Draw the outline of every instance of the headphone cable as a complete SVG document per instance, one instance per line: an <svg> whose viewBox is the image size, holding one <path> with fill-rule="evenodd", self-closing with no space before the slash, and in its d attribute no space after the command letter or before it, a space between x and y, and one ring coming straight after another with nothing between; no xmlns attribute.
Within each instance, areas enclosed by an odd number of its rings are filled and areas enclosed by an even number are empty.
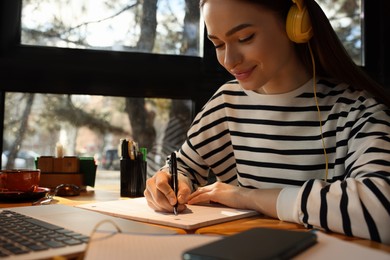
<svg viewBox="0 0 390 260"><path fill-rule="evenodd" d="M310 42L308 42L308 45L311 57L313 70L313 83L314 97L317 109L319 122L321 139L322 141L323 150L325 159L325 181L329 180L328 179L328 157L326 149L326 147L323 135L323 129L322 124L321 113L318 101L317 95L316 76L316 70L315 61Z"/></svg>

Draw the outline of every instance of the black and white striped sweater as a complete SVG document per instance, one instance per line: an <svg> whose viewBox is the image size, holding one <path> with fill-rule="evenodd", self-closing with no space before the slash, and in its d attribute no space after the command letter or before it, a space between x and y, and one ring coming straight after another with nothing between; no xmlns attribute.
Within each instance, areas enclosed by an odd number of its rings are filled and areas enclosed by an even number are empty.
<svg viewBox="0 0 390 260"><path fill-rule="evenodd" d="M228 82L217 91L196 117L188 133L188 138L178 153L179 170L190 178L195 186L206 184L209 168L216 176L218 181L249 188L282 188L277 203L277 212L280 219L349 235L366 238L390 244L390 110L370 97L366 92L356 91L343 84L334 84L329 81L322 79L317 82L317 96L322 118L324 140L329 161L328 180L324 181L326 167L316 104L314 97L312 80L292 92L275 95L263 95L250 91L243 90L237 81Z"/></svg>

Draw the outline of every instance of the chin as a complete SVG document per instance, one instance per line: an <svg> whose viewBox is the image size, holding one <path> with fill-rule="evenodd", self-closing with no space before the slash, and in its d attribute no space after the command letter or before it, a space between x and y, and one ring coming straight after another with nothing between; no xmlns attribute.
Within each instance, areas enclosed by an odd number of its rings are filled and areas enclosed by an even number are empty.
<svg viewBox="0 0 390 260"><path fill-rule="evenodd" d="M255 87L255 84L252 83L252 84L248 82L244 82L238 81L239 82L241 87L245 90L252 91L257 91L258 89L259 88Z"/></svg>

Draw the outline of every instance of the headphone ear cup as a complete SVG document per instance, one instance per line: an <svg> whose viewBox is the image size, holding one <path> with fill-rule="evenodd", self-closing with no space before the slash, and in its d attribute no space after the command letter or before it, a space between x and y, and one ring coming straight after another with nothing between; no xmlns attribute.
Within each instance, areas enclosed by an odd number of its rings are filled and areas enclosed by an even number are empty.
<svg viewBox="0 0 390 260"><path fill-rule="evenodd" d="M295 4L291 6L291 7L288 13L286 24L286 28L287 34L291 41L298 43L304 43L309 41L313 34L312 29L310 18L308 13L306 7L303 7L301 11L298 6Z"/></svg>

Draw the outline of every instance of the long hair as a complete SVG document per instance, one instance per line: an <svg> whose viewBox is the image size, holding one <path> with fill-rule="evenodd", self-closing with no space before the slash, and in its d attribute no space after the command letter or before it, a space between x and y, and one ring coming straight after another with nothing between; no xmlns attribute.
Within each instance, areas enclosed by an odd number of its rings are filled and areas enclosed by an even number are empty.
<svg viewBox="0 0 390 260"><path fill-rule="evenodd" d="M316 64L316 74L323 77L329 77L341 83L345 83L356 89L365 90L370 93L376 98L390 107L390 99L389 95L384 88L369 76L358 66L354 62L339 39L325 14L319 5L313 0L306 0L304 1L312 23L313 36L310 40L310 44L312 48L314 57ZM293 3L291 0L239 0L260 5L276 13L282 19L286 21L288 12ZM312 62L308 44L295 44L297 53L308 72L313 73ZM200 8L208 1L206 0L200 0Z"/></svg>

